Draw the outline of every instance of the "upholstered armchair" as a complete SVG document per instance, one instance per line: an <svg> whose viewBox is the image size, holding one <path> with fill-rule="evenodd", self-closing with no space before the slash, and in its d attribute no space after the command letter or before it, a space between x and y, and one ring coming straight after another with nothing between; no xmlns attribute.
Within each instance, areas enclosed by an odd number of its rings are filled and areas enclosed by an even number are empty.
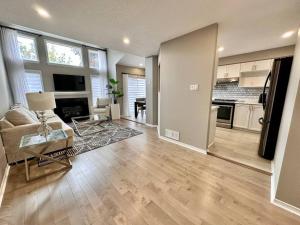
<svg viewBox="0 0 300 225"><path fill-rule="evenodd" d="M96 106L92 108L93 115L94 114L100 114L110 117L110 109L111 99L109 98L97 98L97 102Z"/></svg>

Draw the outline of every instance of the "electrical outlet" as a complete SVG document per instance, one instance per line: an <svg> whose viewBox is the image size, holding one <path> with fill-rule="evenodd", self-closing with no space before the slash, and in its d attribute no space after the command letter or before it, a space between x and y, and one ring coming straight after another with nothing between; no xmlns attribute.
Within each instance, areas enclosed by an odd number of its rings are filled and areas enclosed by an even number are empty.
<svg viewBox="0 0 300 225"><path fill-rule="evenodd" d="M199 85L197 84L190 84L190 90L193 91L197 91L199 89Z"/></svg>

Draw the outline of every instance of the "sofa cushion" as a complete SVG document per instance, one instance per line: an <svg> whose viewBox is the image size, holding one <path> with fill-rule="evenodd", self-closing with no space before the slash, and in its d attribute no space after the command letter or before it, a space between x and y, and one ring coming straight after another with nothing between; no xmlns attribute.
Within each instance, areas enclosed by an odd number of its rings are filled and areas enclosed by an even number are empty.
<svg viewBox="0 0 300 225"><path fill-rule="evenodd" d="M5 118L11 123L16 126L28 124L38 123L38 119L30 114L28 114L28 111L22 108L16 108L11 110L10 110L5 114Z"/></svg>
<svg viewBox="0 0 300 225"><path fill-rule="evenodd" d="M9 128L13 128L15 126L6 119L4 118L3 117L0 121L0 130L1 130Z"/></svg>

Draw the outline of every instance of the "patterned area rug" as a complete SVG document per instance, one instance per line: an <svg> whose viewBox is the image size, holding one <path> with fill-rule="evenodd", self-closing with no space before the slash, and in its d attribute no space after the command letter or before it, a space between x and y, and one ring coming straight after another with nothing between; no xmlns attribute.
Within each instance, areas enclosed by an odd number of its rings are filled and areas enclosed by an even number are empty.
<svg viewBox="0 0 300 225"><path fill-rule="evenodd" d="M73 156L98 148L117 142L137 135L142 134L143 133L132 128L124 127L116 123L109 121L101 123L101 126L100 131L95 133L82 136L79 135L74 128L74 124L68 124L75 130L74 144L73 148L67 150L67 155L69 156ZM92 126L100 126L100 125L94 124L96 125L89 125ZM95 130L98 128L92 128L91 129Z"/></svg>
<svg viewBox="0 0 300 225"><path fill-rule="evenodd" d="M76 130L73 123L70 123L69 126L72 127L75 133L73 147L66 150L61 150L47 154L48 155L57 159L61 160L67 157L75 156L92 150L98 148L120 141L128 138L142 134L142 132L136 130L128 127L124 127L119 124L110 121L106 122L102 122L101 125L97 124L91 124L90 130L96 131L97 129L101 131L91 133L83 136L79 135L80 131ZM45 159L38 160L38 166L44 166L53 162ZM82 126L84 130L87 129L86 126ZM91 127L93 126L100 126L98 127Z"/></svg>

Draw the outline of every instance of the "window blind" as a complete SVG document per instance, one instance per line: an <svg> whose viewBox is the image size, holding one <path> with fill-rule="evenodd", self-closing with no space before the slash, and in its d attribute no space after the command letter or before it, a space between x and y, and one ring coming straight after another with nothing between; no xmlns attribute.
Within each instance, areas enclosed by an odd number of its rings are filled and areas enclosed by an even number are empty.
<svg viewBox="0 0 300 225"><path fill-rule="evenodd" d="M128 99L129 111L130 115L134 115L134 103L136 100L136 98L145 98L146 96L146 86L145 79L143 78L138 78L129 76L128 79Z"/></svg>
<svg viewBox="0 0 300 225"><path fill-rule="evenodd" d="M106 89L107 81L107 77L103 75L91 75L91 83L92 93L93 105L96 106L97 104L97 98L107 98L107 87Z"/></svg>
<svg viewBox="0 0 300 225"><path fill-rule="evenodd" d="M25 78L27 83L29 87L29 92L35 92L44 91L43 83L42 78L41 72L39 71L32 71L26 70L25 73Z"/></svg>

